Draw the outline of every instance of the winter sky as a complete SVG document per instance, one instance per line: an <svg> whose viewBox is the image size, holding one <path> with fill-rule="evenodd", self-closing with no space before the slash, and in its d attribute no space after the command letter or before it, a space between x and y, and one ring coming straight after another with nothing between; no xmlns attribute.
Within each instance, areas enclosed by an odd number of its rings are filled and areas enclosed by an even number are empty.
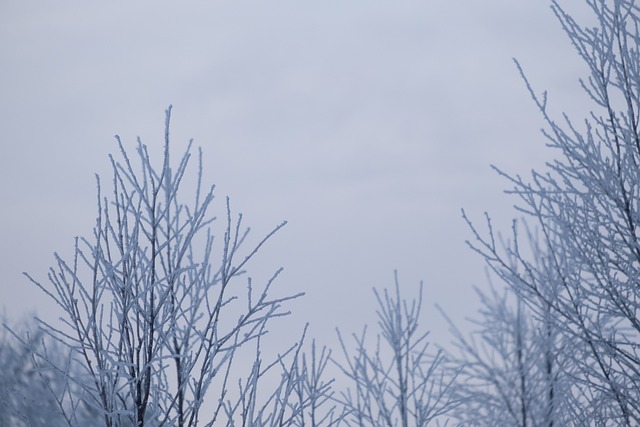
<svg viewBox="0 0 640 427"><path fill-rule="evenodd" d="M511 59L519 58L536 90L549 89L552 109L576 113L585 100L577 85L583 69L545 0L431 1L324 0L212 1L4 1L0 2L0 128L3 132L0 156L0 303L12 319L31 312L56 313L43 295L20 274L24 271L44 280L54 251L69 255L75 235L90 235L95 219L95 172L108 179L108 152L116 153L115 133L132 149L137 135L152 148L162 144L165 107L174 104L171 134L176 156L190 137L203 148L205 181L217 184L217 211L222 217L224 196L230 196L233 210L242 212L257 238L285 219L290 223L264 248L250 271L262 278L283 265L278 293L306 291L306 296L292 305L296 332L307 319L313 335L329 343L336 327L353 332L374 317L373 287L391 286L396 268L406 296L413 296L421 279L425 281L426 326L436 338L446 340L446 326L433 307L437 302L457 320L473 314L477 302L471 286L486 286L483 262L464 245L471 234L461 218L461 207L480 222L485 210L495 216L497 226L508 232L513 201L501 193L509 185L489 168L492 163L509 172L526 174L552 156L539 132L542 122Z"/></svg>

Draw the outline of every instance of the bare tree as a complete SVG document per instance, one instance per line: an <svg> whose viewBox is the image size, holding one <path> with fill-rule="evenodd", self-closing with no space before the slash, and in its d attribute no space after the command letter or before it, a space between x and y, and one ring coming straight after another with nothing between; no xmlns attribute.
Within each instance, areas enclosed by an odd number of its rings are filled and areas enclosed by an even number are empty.
<svg viewBox="0 0 640 427"><path fill-rule="evenodd" d="M548 311L538 318L509 287L500 293L492 284L488 292L476 291L482 304L477 317L471 320L475 330L467 336L441 311L447 320L454 339L453 347L446 355L446 363L449 369L458 375L453 393L460 404L450 415L466 426L544 426L548 427L589 424L574 404L573 394L575 387L571 378L572 358L566 352L572 347L564 342L560 329Z"/></svg>
<svg viewBox="0 0 640 427"><path fill-rule="evenodd" d="M284 223L248 248L249 229L244 229L242 214L234 218L227 198L222 238L215 241L212 227L216 222L210 211L214 198L214 187L202 187L202 155L199 151L192 203L183 202L183 183L190 179L191 143L176 165L170 163L169 127L171 108L166 113L164 156L159 167L153 166L147 146L137 141L138 169L117 136L121 160L111 157L113 175L111 197L103 195L103 185L98 177L98 214L92 239L76 238L73 259L66 261L56 254L56 266L49 271L47 285L27 276L62 309L61 322L38 320L44 332L69 349L72 358L83 370L78 372L57 365L46 352L35 351L33 358L45 369L53 369L66 375L69 382L82 389L82 402L99 412L101 421L95 423L107 426L158 426L235 425L297 425L309 407L314 408L327 400L322 397L331 384L320 379L328 356L324 353L309 365L301 351L302 339L281 354L265 359L263 343L270 320L289 314L282 304L302 294L273 297L272 287L281 270L276 271L265 283L257 285L244 273L253 257ZM68 425L81 425L63 404Z"/></svg>
<svg viewBox="0 0 640 427"><path fill-rule="evenodd" d="M382 294L373 289L379 306L377 311L379 333L374 347L369 347L367 340L367 328L359 335L353 334L355 349L352 353L338 331L339 338L346 362L338 365L351 384L350 388L342 394L342 402L347 409L346 425L365 426L425 426L441 417L456 405L449 392L455 377L445 376L442 366L443 356L440 351L429 353L428 332L421 331L419 323L422 306L422 282L417 297L409 302L401 298L400 289L396 273L395 287L391 292L385 288Z"/></svg>
<svg viewBox="0 0 640 427"><path fill-rule="evenodd" d="M631 0L584 0L595 18L595 27L581 25L554 0L552 8L577 52L589 69L589 77L579 82L593 103L593 111L578 124L565 114L558 121L549 114L546 92L539 96L521 73L546 125L543 132L558 157L543 171L534 171L530 179L504 174L513 186L510 192L519 198L519 210L530 221L535 221L541 232L540 245L549 256L543 268L518 245L519 238L514 226L514 244L505 251L498 247L489 220L486 233L472 226L477 239L473 245L485 258L490 266L537 312L548 309L556 324L563 325L562 334L573 344L574 380L582 388L581 409L592 415L590 422L597 425L639 425L640 421L640 275L640 91L640 8ZM560 292L552 298L548 297L545 269L552 272Z"/></svg>
<svg viewBox="0 0 640 427"><path fill-rule="evenodd" d="M68 425L64 412L72 412L80 424L91 425L91 420L97 415L87 405L82 404L80 388L69 383L60 371L49 369L40 369L38 361L32 357L34 350L46 354L60 366L65 366L67 371L73 371L77 369L73 361L59 344L46 338L42 331L34 327L31 321L21 325L9 327L6 320L2 323L6 326L0 330L0 403L0 426L43 426L61 427ZM21 334L19 339L14 333Z"/></svg>

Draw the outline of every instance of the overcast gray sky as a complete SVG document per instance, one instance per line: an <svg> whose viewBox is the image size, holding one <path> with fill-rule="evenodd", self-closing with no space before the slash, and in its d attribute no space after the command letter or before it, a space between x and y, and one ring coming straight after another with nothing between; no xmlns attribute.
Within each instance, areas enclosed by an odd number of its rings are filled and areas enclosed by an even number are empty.
<svg viewBox="0 0 640 427"><path fill-rule="evenodd" d="M552 107L571 111L584 102L576 81L583 70L545 0L428 1L189 1L0 1L0 127L2 134L0 161L0 301L12 318L31 310L50 311L46 299L20 275L23 270L44 280L54 250L68 255L76 235L90 235L95 216L95 173L108 174L107 153L116 151L113 135L118 133L132 148L137 135L149 146L161 146L165 107L174 104L172 135L177 153L190 137L204 149L205 180L216 183L218 196L230 195L235 211L242 211L258 235L285 219L290 223L262 252L254 266L257 275L285 266L279 285L283 291L305 291L307 296L292 306L296 321L310 320L313 335L328 341L336 325L352 331L374 316L371 288L391 285L395 268L407 295L411 295L421 278L426 282L427 328L445 338L443 322L431 307L438 302L458 320L472 313L476 303L471 285L485 285L483 264L463 243L470 235L459 213L463 207L480 220L483 211L490 211L504 229L514 214L502 191L507 185L490 170L490 164L524 174L550 157L539 131L541 121L511 60L518 57L537 89L550 89ZM219 198L217 210L222 214L224 196Z"/></svg>

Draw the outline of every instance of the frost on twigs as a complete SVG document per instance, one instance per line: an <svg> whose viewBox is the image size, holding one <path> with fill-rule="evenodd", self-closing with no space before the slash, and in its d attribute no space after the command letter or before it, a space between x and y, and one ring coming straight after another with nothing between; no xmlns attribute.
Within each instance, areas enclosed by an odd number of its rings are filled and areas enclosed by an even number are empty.
<svg viewBox="0 0 640 427"><path fill-rule="evenodd" d="M318 380L316 387L299 388L308 373L303 369L302 339L273 360L263 360L262 345L270 320L288 314L286 302L299 296L272 297L271 291L281 270L276 271L265 283L257 284L244 274L259 250L285 223L280 224L251 247L249 229L245 227L241 215L233 216L228 198L224 207L225 217L221 224L212 213L215 187L202 184L202 153L198 151L194 190L188 203L184 198L192 162L191 143L175 165L170 160L169 126L171 107L167 110L162 162L153 163L148 148L138 140L135 155L131 155L118 136L119 157L110 156L113 178L108 186L98 178L98 213L92 237L76 239L73 258L67 261L56 255L56 265L50 269L47 283L26 276L52 299L62 311L61 322L39 321L43 331L68 348L80 371L64 370L43 352L35 351L34 356L41 365L65 372L69 382L81 388L83 403L100 414L100 426L174 426L223 425L239 422L267 425L291 425L312 402L317 402L326 385ZM69 425L78 425L69 413ZM240 364L237 360L253 362Z"/></svg>
<svg viewBox="0 0 640 427"><path fill-rule="evenodd" d="M567 393L561 402L556 393L549 400L555 414L575 413L574 425L640 425L640 155L640 59L638 47L640 39L640 8L633 0L585 0L595 24L582 25L556 1L552 1L552 9L579 56L587 67L588 75L579 82L591 102L592 111L581 120L571 119L568 113L556 118L549 111L546 95L538 96L526 78L525 83L545 122L544 137L556 156L543 171L534 171L529 179L502 173L512 187L507 191L517 199L519 211L531 227L539 230L537 236L518 236L515 226L512 245L502 248L495 244L494 232L489 221L484 231L474 225L472 247L482 255L493 272L505 282L526 307L532 325L549 326L556 339L547 341L551 376L562 377ZM547 425L565 424L559 415L548 419ZM539 250L529 253L525 250L527 239ZM539 345L544 336L531 336Z"/></svg>
<svg viewBox="0 0 640 427"><path fill-rule="evenodd" d="M443 370L443 355L441 351L431 352L427 333L421 330L419 323L422 306L422 282L417 297L409 301L402 298L396 273L394 288L380 293L374 290L377 302L378 332L374 347L368 344L366 327L360 335L353 334L354 351L338 333L345 361L336 363L351 385L341 396L340 400L347 410L345 424L351 426L425 426L440 419L458 405L449 390L456 378Z"/></svg>

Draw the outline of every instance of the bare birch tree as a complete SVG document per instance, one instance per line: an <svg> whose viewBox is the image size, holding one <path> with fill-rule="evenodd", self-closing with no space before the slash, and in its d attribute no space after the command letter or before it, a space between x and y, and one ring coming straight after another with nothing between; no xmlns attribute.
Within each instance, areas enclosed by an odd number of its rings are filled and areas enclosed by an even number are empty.
<svg viewBox="0 0 640 427"><path fill-rule="evenodd" d="M191 163L191 143L175 166L170 160L169 127L171 108L166 113L164 153L161 165L154 167L147 146L137 141L138 167L117 136L121 160L111 157L113 177L110 196L105 195L104 186L98 177L98 213L92 238L76 238L73 259L65 260L56 254L56 265L49 271L47 284L27 275L62 311L61 322L39 320L41 330L69 349L72 359L83 369L78 372L59 365L44 352L36 351L32 356L42 367L65 375L70 384L82 389L83 404L88 405L101 415L94 425L115 426L298 425L324 401L331 383L321 379L328 355L324 352L310 364L301 351L302 339L280 354L269 357L264 355L263 343L271 320L288 314L284 304L302 294L274 297L272 288L281 270L276 271L266 282L257 284L244 273L254 256L284 223L250 246L250 229L244 227L242 215L234 217L227 198L221 236L215 240L213 227L217 222L211 212L215 188L202 185L202 154L198 154L192 200L186 204L183 189ZM69 425L86 425L77 421L66 405L60 405ZM322 422L331 423L331 415Z"/></svg>
<svg viewBox="0 0 640 427"><path fill-rule="evenodd" d="M423 287L421 282L418 296L409 301L402 299L396 273L394 287L391 291L387 289L380 293L374 289L378 305L378 333L374 346L368 342L366 326L361 335L353 334L355 350L351 351L338 331L338 335L346 362L337 364L349 381L350 388L342 394L341 400L346 409L345 424L351 426L426 426L440 418L456 405L450 394L450 388L456 376L446 376L443 369L443 356L441 351L430 352L429 333L421 330L419 323L422 306Z"/></svg>
<svg viewBox="0 0 640 427"><path fill-rule="evenodd" d="M572 347L562 341L563 337L549 312L538 318L509 287L501 292L491 285L489 292L476 291L482 305L477 316L471 320L474 328L470 335L465 334L446 316L454 340L453 347L446 353L446 364L450 370L458 375L453 393L460 404L450 415L466 426L543 426L550 427L588 424L574 403L573 393L576 388L571 378L573 363L566 351Z"/></svg>
<svg viewBox="0 0 640 427"><path fill-rule="evenodd" d="M485 258L488 263L532 308L541 313L546 306L558 325L564 325L562 333L574 346L569 350L574 359L574 382L582 387L581 408L591 415L590 423L597 425L640 425L640 246L638 240L640 236L640 9L633 0L584 0L595 19L595 26L581 25L554 0L552 8L577 52L588 68L590 74L579 82L593 104L591 115L575 122L566 114L556 120L549 112L546 92L538 96L524 75L525 82L545 122L544 136L557 157L542 171L534 171L529 179L502 173L514 187L509 192L519 198L518 208L528 221L534 221L541 231L540 245L548 255L548 261L542 269L527 251L520 250L518 234L514 231L514 244L504 251L496 243L495 233L488 220L486 232L472 225L476 238L473 245ZM544 268L551 270L560 290L554 298L549 298Z"/></svg>

